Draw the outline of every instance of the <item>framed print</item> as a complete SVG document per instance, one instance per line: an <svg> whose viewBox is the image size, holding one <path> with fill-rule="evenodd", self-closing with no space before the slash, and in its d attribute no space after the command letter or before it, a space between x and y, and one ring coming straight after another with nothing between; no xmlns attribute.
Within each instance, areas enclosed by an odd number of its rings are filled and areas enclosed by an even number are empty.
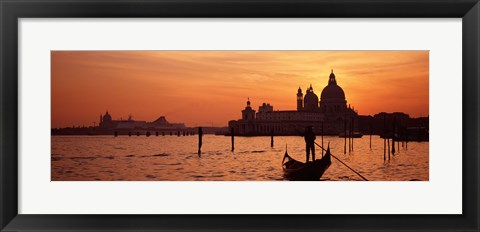
<svg viewBox="0 0 480 232"><path fill-rule="evenodd" d="M134 231L199 230L322 230L431 230L478 231L478 221L478 107L479 1L375 1L253 1L247 2L225 1L100 1L39 1L2 1L1 71L1 225L2 231L51 230L130 230Z"/></svg>

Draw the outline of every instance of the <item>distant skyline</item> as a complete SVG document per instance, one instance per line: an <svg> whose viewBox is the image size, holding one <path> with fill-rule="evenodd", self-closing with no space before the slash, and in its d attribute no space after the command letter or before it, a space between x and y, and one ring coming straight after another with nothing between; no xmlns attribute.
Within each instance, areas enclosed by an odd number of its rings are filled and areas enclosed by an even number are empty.
<svg viewBox="0 0 480 232"><path fill-rule="evenodd" d="M272 104L275 110L296 110L296 93L299 86L305 91L311 83L316 94L320 96L322 90L327 84L330 71L334 70L338 84L345 92L347 103L354 107L360 115L371 115L381 112L404 112L413 117L424 117L429 115L429 51L424 51L51 51L52 96L52 128L75 126L89 126L98 125L100 115L108 110L114 119L127 119L131 113L134 120L154 121L160 116L165 116L169 122L184 123L188 126L226 126L229 120L241 118L241 111L249 98L255 111L264 102Z"/></svg>

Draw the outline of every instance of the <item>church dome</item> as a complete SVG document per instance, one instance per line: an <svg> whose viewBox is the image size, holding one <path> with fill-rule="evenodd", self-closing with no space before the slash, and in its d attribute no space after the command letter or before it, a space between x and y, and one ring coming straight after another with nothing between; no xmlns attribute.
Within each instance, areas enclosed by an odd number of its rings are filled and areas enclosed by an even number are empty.
<svg viewBox="0 0 480 232"><path fill-rule="evenodd" d="M304 98L305 104L310 103L315 103L315 105L318 101L318 97L315 93L311 92L307 92Z"/></svg>
<svg viewBox="0 0 480 232"><path fill-rule="evenodd" d="M103 121L105 122L113 120L112 119L111 115L108 113L108 110L104 116L103 117Z"/></svg>
<svg viewBox="0 0 480 232"><path fill-rule="evenodd" d="M340 99L344 100L345 98L345 94L343 90L340 86L336 85L327 85L323 90L321 94L321 100L332 99Z"/></svg>
<svg viewBox="0 0 480 232"><path fill-rule="evenodd" d="M318 96L314 93L312 86L309 86L311 87L307 89L304 99L304 106L305 110L310 111L314 111L318 109L318 104L319 100Z"/></svg>
<svg viewBox="0 0 480 232"><path fill-rule="evenodd" d="M336 99L346 100L345 99L345 94L343 90L340 86L338 86L336 82L335 75L332 69L332 73L330 75L328 84L323 90L321 94L321 100Z"/></svg>

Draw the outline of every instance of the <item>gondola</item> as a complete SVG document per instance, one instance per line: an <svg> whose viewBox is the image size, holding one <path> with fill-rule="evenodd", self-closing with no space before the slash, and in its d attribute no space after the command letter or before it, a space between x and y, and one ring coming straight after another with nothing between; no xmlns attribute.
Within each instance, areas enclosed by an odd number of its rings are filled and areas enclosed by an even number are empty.
<svg viewBox="0 0 480 232"><path fill-rule="evenodd" d="M315 161L311 162L304 163L296 160L289 156L287 150L282 161L282 166L284 171L284 175L287 180L306 181L319 180L324 173L329 167L331 164L331 155L329 147L328 147L325 155L320 159L316 159Z"/></svg>

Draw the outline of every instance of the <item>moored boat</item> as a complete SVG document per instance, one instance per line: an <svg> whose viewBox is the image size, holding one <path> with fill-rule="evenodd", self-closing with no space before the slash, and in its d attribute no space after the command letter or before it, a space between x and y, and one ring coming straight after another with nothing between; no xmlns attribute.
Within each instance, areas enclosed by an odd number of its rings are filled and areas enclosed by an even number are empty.
<svg viewBox="0 0 480 232"><path fill-rule="evenodd" d="M331 164L331 157L330 150L328 147L326 154L320 159L316 159L315 161L311 162L304 163L296 160L289 156L286 150L282 163L285 178L289 180L319 180L321 177Z"/></svg>

